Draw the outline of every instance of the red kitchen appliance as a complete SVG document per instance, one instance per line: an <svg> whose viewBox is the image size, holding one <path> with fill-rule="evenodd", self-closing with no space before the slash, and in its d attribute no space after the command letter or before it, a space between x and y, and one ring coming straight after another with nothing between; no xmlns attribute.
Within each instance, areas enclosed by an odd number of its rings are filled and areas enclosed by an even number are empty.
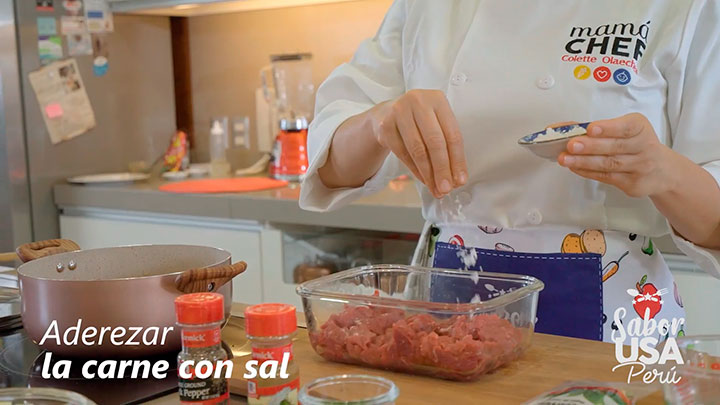
<svg viewBox="0 0 720 405"><path fill-rule="evenodd" d="M299 182L308 169L307 136L308 123L312 117L314 98L314 86L312 82L311 54L306 53L301 54L287 54L270 56L272 64L261 71L261 77L265 96L276 111L278 122L278 129L272 153L270 165L270 176L276 179Z"/></svg>

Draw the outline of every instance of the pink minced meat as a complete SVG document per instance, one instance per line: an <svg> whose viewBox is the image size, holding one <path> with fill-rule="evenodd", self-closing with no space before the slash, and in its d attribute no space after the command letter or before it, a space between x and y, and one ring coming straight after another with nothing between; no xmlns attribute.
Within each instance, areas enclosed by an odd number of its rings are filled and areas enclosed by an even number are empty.
<svg viewBox="0 0 720 405"><path fill-rule="evenodd" d="M332 315L310 338L315 350L326 359L339 362L359 364L405 372L424 374L447 379L468 381L473 380L517 358L521 351L522 331L496 315L482 314L472 316L460 315L445 319L439 319L427 314L407 316L403 310L376 307L346 306L345 311Z"/></svg>

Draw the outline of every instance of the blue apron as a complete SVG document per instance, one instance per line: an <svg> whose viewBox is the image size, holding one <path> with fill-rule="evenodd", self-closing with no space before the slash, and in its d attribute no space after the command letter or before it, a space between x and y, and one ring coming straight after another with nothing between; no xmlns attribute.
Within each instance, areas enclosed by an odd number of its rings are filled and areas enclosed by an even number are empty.
<svg viewBox="0 0 720 405"><path fill-rule="evenodd" d="M602 275L603 271L601 255L592 253L577 254L549 253L544 254L512 252L465 247L443 242L436 242L434 248L434 256L433 268L466 269L461 250L474 249L477 254L476 264L467 267L467 270L527 275L537 278L544 282L546 288L540 293L535 330L541 333L603 341L603 288ZM481 298L487 296L486 287L477 285L470 279L448 280L438 278L431 281L430 299L436 302L470 302L477 293ZM498 290L504 287L495 285Z"/></svg>

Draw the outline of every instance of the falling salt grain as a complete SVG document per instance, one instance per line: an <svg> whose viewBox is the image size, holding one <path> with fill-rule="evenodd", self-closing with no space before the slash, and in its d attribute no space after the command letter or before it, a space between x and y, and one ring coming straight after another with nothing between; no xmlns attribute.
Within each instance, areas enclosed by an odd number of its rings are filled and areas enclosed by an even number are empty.
<svg viewBox="0 0 720 405"><path fill-rule="evenodd" d="M459 195L454 195L453 197L447 196L440 200L440 205L441 209L444 213L449 222L456 223L462 223L467 222L467 218L462 212L464 205L461 200Z"/></svg>
<svg viewBox="0 0 720 405"><path fill-rule="evenodd" d="M463 263L464 267L464 270L468 270L476 265L478 256L476 250L471 248L468 249L464 248L460 248L457 253L457 257L459 257Z"/></svg>
<svg viewBox="0 0 720 405"><path fill-rule="evenodd" d="M463 204L460 200L459 196L457 195L456 194L454 201L456 205L456 216L455 214L456 219L460 222L466 222L466 218L464 214L462 212L463 208Z"/></svg>
<svg viewBox="0 0 720 405"><path fill-rule="evenodd" d="M471 275L470 276L475 285L477 285L479 282L480 278L479 271L471 271Z"/></svg>

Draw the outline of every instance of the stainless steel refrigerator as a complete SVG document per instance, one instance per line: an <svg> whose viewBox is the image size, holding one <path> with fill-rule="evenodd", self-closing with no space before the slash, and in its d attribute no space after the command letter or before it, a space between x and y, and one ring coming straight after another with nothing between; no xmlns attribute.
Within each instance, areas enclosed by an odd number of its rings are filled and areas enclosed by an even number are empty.
<svg viewBox="0 0 720 405"><path fill-rule="evenodd" d="M28 74L41 67L38 49L37 17L54 17L60 31L60 16L64 14L62 1L55 0L53 11L39 11L34 0L0 0L0 252L12 250L17 245L28 241L52 238L58 235L57 211L52 198L52 187L70 176L95 173L126 171L130 161L145 161L150 164L163 152L175 128L175 114L170 23L168 17L115 15L115 31L107 35L110 67L104 76L96 76L92 69L92 56L75 57L95 115L97 125L90 131L71 140L53 145L50 140L38 102L28 80ZM67 39L63 36L63 53L67 58Z"/></svg>

